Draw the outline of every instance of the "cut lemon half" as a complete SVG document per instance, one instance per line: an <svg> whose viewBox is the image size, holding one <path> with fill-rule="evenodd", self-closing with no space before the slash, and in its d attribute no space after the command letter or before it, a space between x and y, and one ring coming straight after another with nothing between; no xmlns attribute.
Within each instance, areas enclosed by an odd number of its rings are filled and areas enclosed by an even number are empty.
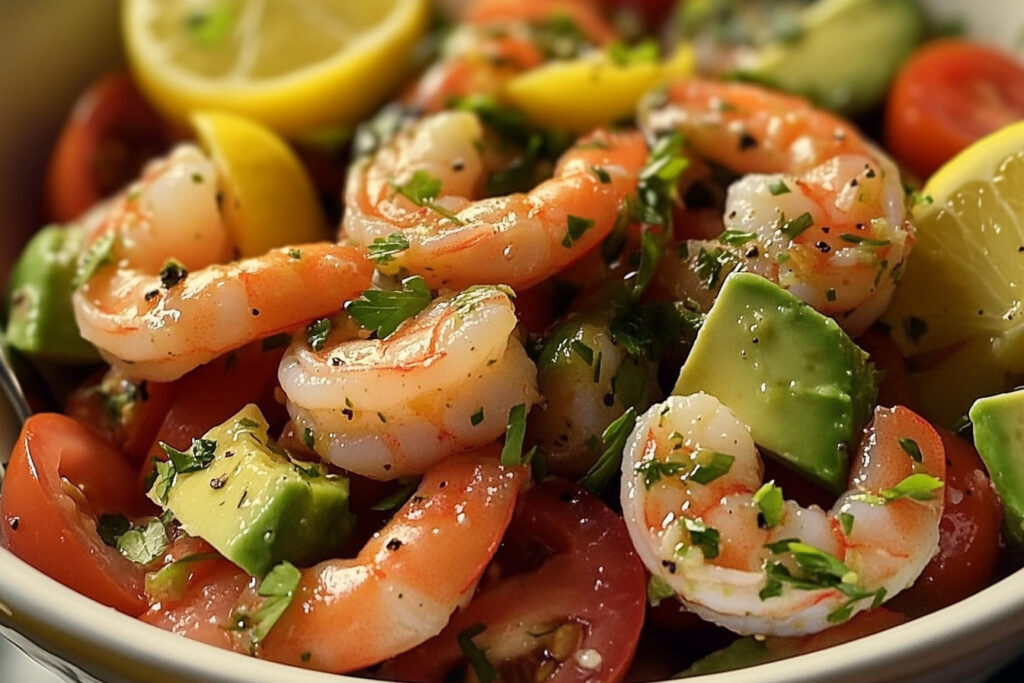
<svg viewBox="0 0 1024 683"><path fill-rule="evenodd" d="M224 109L253 118L291 137L323 129L352 125L375 109L405 74L410 50L426 28L429 6L426 0L124 0L122 23L128 57L138 84L164 114L182 125L194 109Z"/></svg>
<svg viewBox="0 0 1024 683"><path fill-rule="evenodd" d="M242 257L258 256L275 247L330 239L330 233L320 208L314 187L299 160L285 142L266 127L234 114L219 112L195 112L190 119L201 144L217 167L222 195L221 209L227 226Z"/></svg>
<svg viewBox="0 0 1024 683"><path fill-rule="evenodd" d="M992 337L992 351L1000 367L1010 372L1024 372L1024 121L982 138L943 166L927 183L922 193L924 201L913 212L918 238L884 321L891 326L893 339L906 356L943 349L975 337Z"/></svg>
<svg viewBox="0 0 1024 683"><path fill-rule="evenodd" d="M944 165L927 183L913 214L918 236L891 304L881 320L890 326L892 338L905 356L914 356L922 369L908 374L908 382L926 417L949 427L980 396L1004 391L1024 369L1024 121L1007 127L976 142Z"/></svg>
<svg viewBox="0 0 1024 683"><path fill-rule="evenodd" d="M519 75L504 83L503 98L524 113L530 121L539 126L566 129L576 133L584 133L598 126L608 124L632 115L641 97L650 90L670 80L693 75L695 59L690 46L681 46L667 61L648 61L622 63L606 52L570 61L555 61Z"/></svg>

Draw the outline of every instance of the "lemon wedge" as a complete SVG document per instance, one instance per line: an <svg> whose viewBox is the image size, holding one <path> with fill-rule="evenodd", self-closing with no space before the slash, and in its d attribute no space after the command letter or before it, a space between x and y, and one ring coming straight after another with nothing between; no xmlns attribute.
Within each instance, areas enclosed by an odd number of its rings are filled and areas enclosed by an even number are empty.
<svg viewBox="0 0 1024 683"><path fill-rule="evenodd" d="M929 179L912 214L917 228L917 240L891 304L881 320L890 326L892 339L906 356L942 359L909 378L919 397L935 397L946 405L935 419L948 424L951 413L962 413L977 396L1003 390L1014 374L1024 373L1024 122L1019 122L983 138L952 159Z"/></svg>
<svg viewBox="0 0 1024 683"><path fill-rule="evenodd" d="M197 109L224 109L253 118L290 137L328 128L352 125L375 109L405 74L410 49L426 28L429 0L378 0L359 2L348 0L125 0L122 9L122 27L129 61L138 83L157 107L174 122L184 124L190 111Z"/></svg>
<svg viewBox="0 0 1024 683"><path fill-rule="evenodd" d="M668 60L660 62L654 60L621 62L610 53L604 52L575 60L552 62L514 77L503 85L503 98L524 113L531 122L542 127L566 129L576 133L584 133L594 128L633 115L641 96L666 81L693 75L695 61L692 49L684 44Z"/></svg>
<svg viewBox="0 0 1024 683"><path fill-rule="evenodd" d="M284 141L267 128L248 119L230 113L201 111L193 114L190 119L200 142L218 169L224 219L242 257L258 256L275 247L330 239L330 235L312 183L299 160Z"/></svg>

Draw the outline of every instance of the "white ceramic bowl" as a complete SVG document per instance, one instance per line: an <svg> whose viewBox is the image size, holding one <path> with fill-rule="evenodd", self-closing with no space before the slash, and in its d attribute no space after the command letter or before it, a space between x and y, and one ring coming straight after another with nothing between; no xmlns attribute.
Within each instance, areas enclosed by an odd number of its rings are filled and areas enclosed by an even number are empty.
<svg viewBox="0 0 1024 683"><path fill-rule="evenodd" d="M38 225L38 200L46 153L74 97L91 78L120 59L116 0L0 0L0 57L5 66L0 72L0 208L0 276L5 282L8 268L28 234ZM156 682L181 680L324 683L355 679L303 671L226 652L173 635L98 605L43 575L0 548L0 632L28 654L67 680ZM813 654L699 680L711 682L818 681L966 680L996 669L1024 649L1024 569L959 604L876 635ZM937 15L962 18L971 34L1017 50L1024 25L1024 3L1020 0L929 0L928 5ZM6 405L0 405L0 454L7 455L16 436L16 425Z"/></svg>

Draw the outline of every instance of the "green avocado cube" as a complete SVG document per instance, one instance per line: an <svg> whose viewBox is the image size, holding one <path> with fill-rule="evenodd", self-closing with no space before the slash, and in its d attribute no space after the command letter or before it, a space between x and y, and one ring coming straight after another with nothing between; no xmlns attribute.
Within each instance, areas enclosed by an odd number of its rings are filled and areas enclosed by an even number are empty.
<svg viewBox="0 0 1024 683"><path fill-rule="evenodd" d="M205 539L225 557L253 576L264 576L272 567L285 560L301 567L336 555L343 549L355 523L349 508L349 479L328 473L321 464L295 461L268 436L268 425L257 407L251 403L223 424L212 428L185 453L174 451L170 462L162 466L148 496L173 514L187 533ZM188 463L183 468L175 462Z"/></svg>
<svg viewBox="0 0 1024 683"><path fill-rule="evenodd" d="M968 413L972 423L975 445L987 469L996 492L999 496L1003 505L1005 535L1017 551L1024 550L1024 389L983 398L976 400Z"/></svg>
<svg viewBox="0 0 1024 683"><path fill-rule="evenodd" d="M846 489L849 455L873 409L877 392L874 371L866 355L832 319L823 315L767 279L750 273L733 273L726 280L699 333L672 392L683 396L703 391L716 397L748 425L755 443L788 466L837 494Z"/></svg>
<svg viewBox="0 0 1024 683"><path fill-rule="evenodd" d="M71 300L77 260L84 240L84 230L79 226L64 227L51 225L37 232L24 249L13 269L9 285L9 315L5 334L8 344L32 358L70 363L91 363L100 360L95 348L81 337L73 313Z"/></svg>

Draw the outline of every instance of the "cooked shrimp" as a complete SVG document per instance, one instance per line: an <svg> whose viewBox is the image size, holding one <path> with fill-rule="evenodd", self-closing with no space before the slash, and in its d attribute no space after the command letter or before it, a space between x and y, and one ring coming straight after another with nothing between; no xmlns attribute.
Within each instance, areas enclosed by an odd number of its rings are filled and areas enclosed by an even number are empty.
<svg viewBox="0 0 1024 683"><path fill-rule="evenodd" d="M256 340L297 327L309 319L334 312L369 286L372 268L355 247L321 244L273 250L266 255L227 264L235 249L217 208L217 170L194 146L184 146L146 169L142 179L114 203L108 216L91 235L83 260L94 262L94 271L73 295L74 312L82 336L97 346L105 358L128 378L169 381L222 354Z"/></svg>
<svg viewBox="0 0 1024 683"><path fill-rule="evenodd" d="M614 31L588 3L577 0L479 0L466 9L464 19L446 41L441 59L424 73L404 99L422 112L436 112L449 107L453 98L484 95L500 97L503 84L510 78L542 64L550 57L568 58L595 45L602 45L614 39Z"/></svg>
<svg viewBox="0 0 1024 683"><path fill-rule="evenodd" d="M748 430L727 407L710 395L700 393L686 397L674 396L652 408L639 419L625 449L621 495L624 517L637 551L652 574L673 589L686 607L704 618L742 634L799 635L820 631L896 594L914 581L937 550L939 521L944 499L936 489L945 475L944 451L938 435L926 422L903 407L878 409L849 474L850 487L828 512L783 500L777 489L774 506L762 485L763 465ZM913 490L915 496L898 495Z"/></svg>
<svg viewBox="0 0 1024 683"><path fill-rule="evenodd" d="M498 438L504 432L511 408L519 404L532 405L537 399L536 369L515 333L516 317L510 297L498 287L482 286L439 298L385 339L361 339L343 326L335 326L321 351L315 351L301 338L287 350L278 374L297 432L312 434L313 448L325 459L345 469L379 480L422 473L448 455L477 448Z"/></svg>
<svg viewBox="0 0 1024 683"><path fill-rule="evenodd" d="M581 140L558 160L553 177L528 192L477 200L489 170L480 148L485 132L475 113L459 111L434 114L412 125L374 155L356 163L349 173L345 196L344 234L352 241L365 247L400 232L409 246L395 256L394 266L422 276L431 288L463 289L474 284L506 284L516 289L529 287L568 265L596 246L612 229L627 197L636 192L637 175L647 159L647 148L639 133L598 131ZM417 182L441 183L439 193L418 205L396 189Z"/></svg>
<svg viewBox="0 0 1024 683"><path fill-rule="evenodd" d="M326 561L304 571L294 599L256 651L260 657L299 666L334 672L345 672L371 665L414 647L440 632L453 612L471 596L478 581L496 551L513 512L518 490L524 478L522 470L502 468L498 463L498 448L492 445L480 451L450 458L431 467L408 503L376 534L354 559ZM252 588L241 604L258 601Z"/></svg>
<svg viewBox="0 0 1024 683"><path fill-rule="evenodd" d="M729 188L724 220L739 267L767 276L818 310L834 317L854 336L868 327L886 307L914 238L897 167L847 123L826 112L812 108L806 101L751 85L690 81L672 84L663 101L648 102L641 114L642 127L650 136L674 130L682 132L695 154L746 175ZM751 237L741 244L743 234Z"/></svg>

